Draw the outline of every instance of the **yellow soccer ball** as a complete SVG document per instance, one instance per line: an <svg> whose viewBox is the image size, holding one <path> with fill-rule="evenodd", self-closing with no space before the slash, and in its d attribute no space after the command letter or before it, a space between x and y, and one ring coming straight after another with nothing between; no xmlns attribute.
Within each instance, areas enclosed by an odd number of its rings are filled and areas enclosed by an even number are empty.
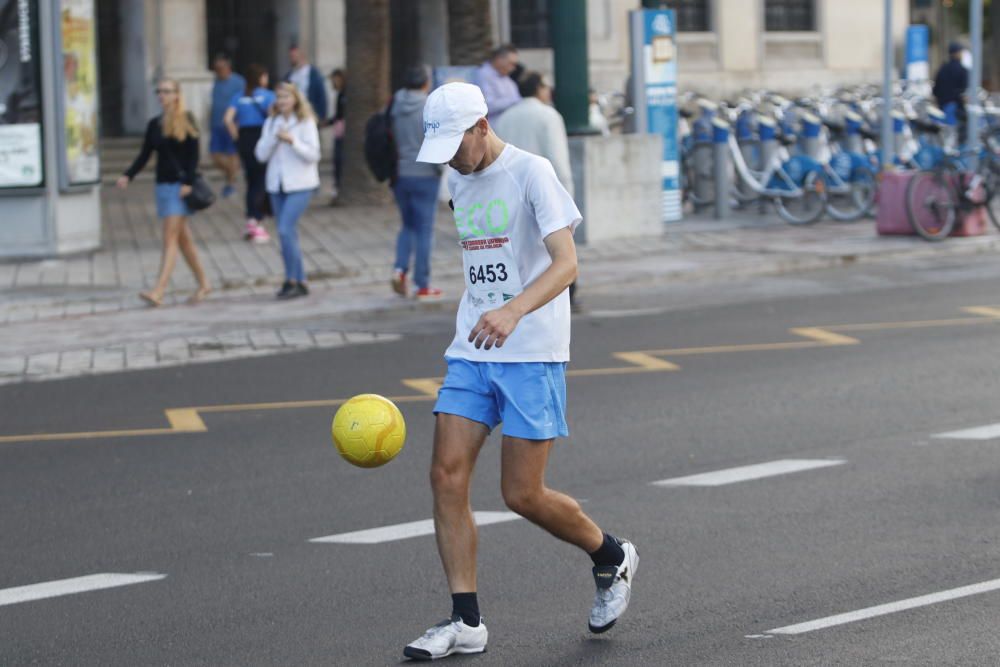
<svg viewBox="0 0 1000 667"><path fill-rule="evenodd" d="M406 436L406 425L400 410L393 402L377 394L361 394L350 399L337 410L332 425L332 435L334 444L343 458L353 465L366 468L378 467L392 460L402 450Z"/></svg>

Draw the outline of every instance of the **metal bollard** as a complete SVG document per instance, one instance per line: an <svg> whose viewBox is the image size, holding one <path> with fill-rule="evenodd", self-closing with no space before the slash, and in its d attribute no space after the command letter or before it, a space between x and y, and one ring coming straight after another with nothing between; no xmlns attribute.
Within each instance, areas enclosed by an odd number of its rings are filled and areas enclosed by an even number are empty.
<svg viewBox="0 0 1000 667"><path fill-rule="evenodd" d="M713 143L715 198L715 209L716 219L727 219L730 214L730 158L728 142L729 138L729 124L718 118L713 121L713 133L712 137Z"/></svg>
<svg viewBox="0 0 1000 667"><path fill-rule="evenodd" d="M753 136L754 114L750 111L744 111L738 116L735 130L737 139L743 159L750 169L756 170L760 168L759 164L760 158L760 145L754 146L752 142ZM741 179L737 179L737 188L744 199L749 200L755 198L755 193L748 183Z"/></svg>
<svg viewBox="0 0 1000 667"><path fill-rule="evenodd" d="M801 118L802 122L802 128L801 147L804 154L814 159L819 159L820 140L819 140L822 124L819 117L811 113L804 113Z"/></svg>
<svg viewBox="0 0 1000 667"><path fill-rule="evenodd" d="M856 153L864 153L864 149L863 140L861 135L862 117L856 113L850 110L845 117L845 130L846 138L845 145L847 150Z"/></svg>
<svg viewBox="0 0 1000 667"><path fill-rule="evenodd" d="M693 186L695 195L699 201L706 202L712 198L712 151L701 147L711 145L712 137L712 124L717 111L717 105L709 100L701 99L697 102L700 110L699 118L693 124L694 149L692 153L696 178Z"/></svg>
<svg viewBox="0 0 1000 667"><path fill-rule="evenodd" d="M898 157L902 155L906 146L906 137L905 133L906 125L906 117L901 111L892 111L892 124L894 143L894 149L893 154Z"/></svg>

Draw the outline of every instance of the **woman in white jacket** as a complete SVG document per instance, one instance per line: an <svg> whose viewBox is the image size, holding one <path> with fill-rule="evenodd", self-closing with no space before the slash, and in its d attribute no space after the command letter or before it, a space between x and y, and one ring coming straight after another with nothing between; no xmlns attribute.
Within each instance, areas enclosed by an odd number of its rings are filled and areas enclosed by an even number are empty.
<svg viewBox="0 0 1000 667"><path fill-rule="evenodd" d="M263 127L261 137L255 148L255 155L260 162L266 162L266 189L269 194L277 224L285 270L285 281L277 296L280 300L308 295L298 235L297 224L319 185L318 163L320 159L320 145L316 118L308 101L293 83L278 84L275 104Z"/></svg>

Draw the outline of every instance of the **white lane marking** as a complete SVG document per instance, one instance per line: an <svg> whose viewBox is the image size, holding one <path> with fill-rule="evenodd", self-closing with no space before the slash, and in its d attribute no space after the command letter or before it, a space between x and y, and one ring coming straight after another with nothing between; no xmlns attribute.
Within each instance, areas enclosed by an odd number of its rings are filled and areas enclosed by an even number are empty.
<svg viewBox="0 0 1000 667"><path fill-rule="evenodd" d="M626 318L642 316L665 314L669 310L665 308L639 308L637 309L605 310L593 310L586 313L591 318L605 319Z"/></svg>
<svg viewBox="0 0 1000 667"><path fill-rule="evenodd" d="M933 438L940 439L984 440L1000 438L1000 423L937 434L932 436Z"/></svg>
<svg viewBox="0 0 1000 667"><path fill-rule="evenodd" d="M764 463L721 470L712 472L662 480L650 483L657 486L718 486L807 470L840 465L848 462L843 459L828 459L814 460L786 459Z"/></svg>
<svg viewBox="0 0 1000 667"><path fill-rule="evenodd" d="M0 590L0 606L8 605L73 594L162 580L168 576L166 574L150 573L123 574L119 573L101 573L96 574L17 587Z"/></svg>
<svg viewBox="0 0 1000 667"><path fill-rule="evenodd" d="M799 634L911 609L1000 589L1000 578L989 581L907 599L793 625L783 627L766 631L770 634Z"/></svg>
<svg viewBox="0 0 1000 667"><path fill-rule="evenodd" d="M315 538L307 541L315 543L372 544L393 541L434 534L434 524L433 519L428 519L406 523ZM522 518L518 514L511 512L483 511L477 511L473 513L475 524L480 526L516 520Z"/></svg>

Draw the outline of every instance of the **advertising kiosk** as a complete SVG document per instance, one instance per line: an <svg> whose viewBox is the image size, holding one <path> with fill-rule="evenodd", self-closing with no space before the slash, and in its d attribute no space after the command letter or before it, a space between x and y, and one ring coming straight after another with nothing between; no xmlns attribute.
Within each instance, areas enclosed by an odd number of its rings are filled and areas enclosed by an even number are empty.
<svg viewBox="0 0 1000 667"><path fill-rule="evenodd" d="M92 250L100 246L100 166L98 152L99 127L95 0L0 0L0 258L50 257Z"/></svg>

